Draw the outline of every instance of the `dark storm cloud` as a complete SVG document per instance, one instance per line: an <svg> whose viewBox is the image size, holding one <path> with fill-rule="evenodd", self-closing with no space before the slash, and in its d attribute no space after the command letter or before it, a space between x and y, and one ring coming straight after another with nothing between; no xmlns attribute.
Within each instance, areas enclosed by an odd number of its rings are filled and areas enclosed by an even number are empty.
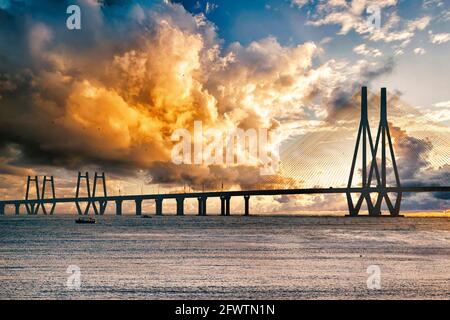
<svg viewBox="0 0 450 320"><path fill-rule="evenodd" d="M448 181L450 177L450 166L446 165L435 169L430 162L431 152L433 148L432 142L428 139L420 139L410 136L403 130L390 124L391 136L395 139L394 148L402 185L406 187L448 185ZM445 200L449 200L448 193L435 193L431 194L405 194L405 208L412 210L428 210L439 209L446 206ZM394 183L393 171L391 166L388 171L391 183Z"/></svg>
<svg viewBox="0 0 450 320"><path fill-rule="evenodd" d="M14 153L0 152L0 173L11 175L27 175L34 166L47 166L77 171L85 166L103 169L113 178L136 176L136 171L142 169L148 175L147 182L170 184L186 183L196 189L207 188L221 189L222 181L225 188L236 184L246 188L283 184L286 180L261 177L257 167L237 166L229 168L176 165L170 162L171 134L175 128L186 127L195 120L201 120L213 127L223 125L223 118L241 128L257 128L268 123L271 127L278 124L263 102L270 99L270 107L279 110L279 119L306 119L304 109L297 109L291 114L286 112L298 104L304 104L318 97L324 98L320 106L331 113L350 105L355 109L360 105L351 100L363 84L368 85L375 79L391 72L395 65L392 59L375 64L363 61L354 66L349 64L342 66L335 62L325 63L325 67L312 68L312 61L318 50L313 42L293 48L280 45L273 37L252 43L246 47L236 43L222 52L215 28L206 21L188 14L179 5L168 8L154 5L162 1L101 1L102 7L91 6L92 1L45 1L14 1L5 9L0 9L0 127L0 146L15 149ZM428 144L408 136L399 146L402 163L401 173L406 182L412 183L424 174L419 168L427 168ZM69 31L66 27L66 7L74 2L82 5L82 30ZM250 95L258 109L243 103ZM283 106L282 101L291 95L295 97ZM428 179L438 179L429 172ZM301 87L294 87L300 78ZM288 201L282 197L276 201ZM413 149L409 155L407 148Z"/></svg>
<svg viewBox="0 0 450 320"><path fill-rule="evenodd" d="M398 161L401 165L399 167L399 173L402 178L404 185L410 185L415 184L415 181L423 168L427 168L430 164L428 160L429 153L433 147L431 141L417 138L407 135L406 132L397 127L390 125L391 135L395 138L395 148L397 153Z"/></svg>
<svg viewBox="0 0 450 320"><path fill-rule="evenodd" d="M395 67L395 62L393 58L389 58L377 64L367 63L369 62L360 63L358 75L357 79L351 79L350 81L346 81L345 85L335 87L328 99L328 105L334 109L340 109L349 106L355 94L360 92L362 86L370 86L372 81L382 76L390 75Z"/></svg>
<svg viewBox="0 0 450 320"><path fill-rule="evenodd" d="M152 32L152 19L147 19L145 25L140 25L136 18L130 17L136 4L145 2L145 6L139 8L157 8L152 5L161 1L100 1L101 7L93 5L94 1L7 1L0 11L0 121L0 145L13 144L22 152L14 161L14 165L46 165L63 166L70 169L94 163L99 163L114 170L135 165L118 158L86 146L85 137L81 137L78 133L70 132L62 119L67 115L67 101L74 90L77 81L96 79L106 84L114 79L106 72L110 61L123 52L137 48L142 37ZM82 30L71 31L66 28L66 8L72 4L78 4L82 9ZM98 127L99 135L102 128Z"/></svg>
<svg viewBox="0 0 450 320"><path fill-rule="evenodd" d="M185 184L190 186L195 189L200 190L204 188L217 190L222 189L222 183L225 190L236 183L246 189L257 188L259 184L263 184L267 186L278 187L286 183L289 179L276 178L269 176L260 176L260 168L244 165L225 168L217 165L213 165L208 167L201 167L193 165L176 165L170 162L154 162L149 170L152 183L179 184Z"/></svg>
<svg viewBox="0 0 450 320"><path fill-rule="evenodd" d="M253 44L259 51L254 52L239 46L240 62L235 61L229 74L220 74L229 62L220 52L220 40L216 39L215 27L198 17L193 16L177 5L168 6L159 1L101 1L99 6L93 1L80 1L11 1L0 10L0 54L2 58L0 62L0 145L13 146L18 152L15 156L4 161L1 170L22 172L33 166L41 168L47 166L77 171L84 167L100 167L117 175L134 176L138 169L150 169L155 182L174 183L179 179L194 184L213 184L220 172L227 184L253 184L258 169L232 169L227 174L218 168L177 167L170 163L171 135L176 128L189 128L196 119L211 127L224 126L225 113L243 109L236 101L243 100L238 89L228 96L229 101L221 103L218 88L226 78L230 87L241 88L248 79L232 79L237 74L249 74L249 70L256 74L255 66L272 60L271 70L264 70L264 75L275 76L279 73L273 63L279 54L284 60L283 68L290 69L291 56L296 56L295 63L303 64L302 59L297 59L301 46L295 50L281 47L274 39ZM277 121L261 117L252 109L239 112L248 116L235 122L236 127L259 127L267 120L272 128ZM66 7L75 3L81 6L81 30L67 30L66 25ZM312 54L307 52L306 64Z"/></svg>

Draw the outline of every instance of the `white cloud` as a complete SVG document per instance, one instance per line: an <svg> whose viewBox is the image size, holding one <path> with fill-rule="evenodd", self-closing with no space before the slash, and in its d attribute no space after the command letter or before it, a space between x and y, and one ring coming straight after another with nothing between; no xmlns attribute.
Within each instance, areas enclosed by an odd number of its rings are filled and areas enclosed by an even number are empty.
<svg viewBox="0 0 450 320"><path fill-rule="evenodd" d="M429 24L431 20L431 17L429 16L425 16L409 22L408 23L408 28L409 30L413 30L417 29L420 30L424 30Z"/></svg>
<svg viewBox="0 0 450 320"><path fill-rule="evenodd" d="M439 20L444 21L450 21L450 10L449 10L442 12L442 13L439 18Z"/></svg>
<svg viewBox="0 0 450 320"><path fill-rule="evenodd" d="M208 14L210 13L219 7L218 5L210 2L207 2L205 8L205 13Z"/></svg>
<svg viewBox="0 0 450 320"><path fill-rule="evenodd" d="M417 30L424 30L429 24L432 17L426 16L413 20L404 22L403 28L397 28L401 20L395 13L390 15L388 20L381 29L374 29L368 39L375 41L394 42L400 41L404 43L408 44L414 36ZM393 29L397 29L396 31Z"/></svg>
<svg viewBox="0 0 450 320"><path fill-rule="evenodd" d="M332 37L326 37L324 38L320 41L320 43L321 45L330 43L333 39Z"/></svg>
<svg viewBox="0 0 450 320"><path fill-rule="evenodd" d="M290 2L294 5L298 5L297 6L301 7L308 3L310 1L308 0L292 0L292 2Z"/></svg>
<svg viewBox="0 0 450 320"><path fill-rule="evenodd" d="M316 10L307 24L315 26L334 25L340 26L339 35L346 35L352 30L361 35L366 39L374 41L395 42L403 42L411 40L414 36L416 32L426 29L431 21L431 17L427 15L413 20L405 20L400 18L397 14L394 7L398 1L396 0L382 0L378 1L362 0L354 0L349 2L344 0L336 0L326 1L322 0L318 2ZM380 29L370 23L367 9L373 5L380 9L382 23ZM301 0L297 2L305 3L307 1ZM294 4L297 0L293 0Z"/></svg>
<svg viewBox="0 0 450 320"><path fill-rule="evenodd" d="M353 49L354 52L360 55L368 56L373 57L379 57L383 55L383 53L379 50L375 48L370 48L365 45L366 44L361 44Z"/></svg>
<svg viewBox="0 0 450 320"><path fill-rule="evenodd" d="M414 53L417 55L424 55L426 52L427 51L423 48L417 47L419 48L415 48L414 51Z"/></svg>
<svg viewBox="0 0 450 320"><path fill-rule="evenodd" d="M441 122L450 121L450 99L449 101L445 101L433 104L432 107L430 107L424 110L427 118L428 118L437 122Z"/></svg>
<svg viewBox="0 0 450 320"><path fill-rule="evenodd" d="M447 42L450 41L450 33L441 33L433 34L433 32L431 31L429 31L429 38L431 43L436 44L442 44Z"/></svg>
<svg viewBox="0 0 450 320"><path fill-rule="evenodd" d="M434 104L433 103L433 107L442 108L449 108L450 110L450 100L448 101L441 102ZM450 117L450 114L449 115Z"/></svg>
<svg viewBox="0 0 450 320"><path fill-rule="evenodd" d="M424 0L422 6L426 9L436 6L437 7L442 7L444 4L445 3L441 0Z"/></svg>

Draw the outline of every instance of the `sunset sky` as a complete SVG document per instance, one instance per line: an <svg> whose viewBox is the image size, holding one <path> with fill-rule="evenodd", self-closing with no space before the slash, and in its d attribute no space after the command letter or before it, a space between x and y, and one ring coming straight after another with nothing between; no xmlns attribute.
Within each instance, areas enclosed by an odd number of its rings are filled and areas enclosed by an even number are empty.
<svg viewBox="0 0 450 320"><path fill-rule="evenodd" d="M11 199L23 198L27 175L54 175L58 196L73 196L78 171L106 171L110 194L128 194L207 189L232 189L343 186L348 177L356 135L361 85L368 86L372 129L376 132L380 87L387 87L389 96L389 116L401 178L405 185L432 184L450 184L450 0L358 0L174 1L84 0L80 1L20 0L0 0L0 197ZM277 133L276 142L280 142L280 169L275 176L261 176L257 165L211 166L182 164L178 166L171 161L172 135L176 129L193 130L194 121L202 121L204 127L231 133L238 129L265 128ZM261 212L284 212L346 210L343 196L271 197L253 199ZM404 203L405 210L443 210L450 207L445 195L417 195L407 197ZM81 30L70 30L66 27L67 7L77 3L81 9ZM380 29L369 25L367 8L376 3L381 15Z"/></svg>

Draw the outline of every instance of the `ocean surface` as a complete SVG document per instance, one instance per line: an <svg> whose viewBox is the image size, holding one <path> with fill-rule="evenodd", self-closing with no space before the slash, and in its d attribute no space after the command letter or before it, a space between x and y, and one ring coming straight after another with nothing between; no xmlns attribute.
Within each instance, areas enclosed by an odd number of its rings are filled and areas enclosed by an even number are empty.
<svg viewBox="0 0 450 320"><path fill-rule="evenodd" d="M168 216L148 219L132 216L102 216L96 225L75 225L76 216L57 215L53 216L0 216L0 299L237 299L382 299L423 299L450 299L450 218L380 218L310 217L281 216L277 217L237 216L226 217ZM81 287L73 286L73 281L67 286L69 266L78 266ZM369 271L379 270L380 289L368 289L367 281L372 275L366 272L369 266Z"/></svg>

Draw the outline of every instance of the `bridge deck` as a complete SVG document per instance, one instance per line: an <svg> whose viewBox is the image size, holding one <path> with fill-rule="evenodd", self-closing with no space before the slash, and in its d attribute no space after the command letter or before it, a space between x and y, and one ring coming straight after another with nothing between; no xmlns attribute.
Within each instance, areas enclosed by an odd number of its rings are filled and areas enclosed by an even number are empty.
<svg viewBox="0 0 450 320"><path fill-rule="evenodd" d="M199 192L195 193L180 193L158 194L135 195L115 196L88 198L89 197L69 198L57 198L21 200L4 200L0 201L0 205L30 204L37 203L66 203L77 202L100 201L133 201L161 199L181 199L206 197L207 198L249 196L293 195L308 194L339 194L368 192L373 193L387 192L388 193L411 193L434 192L450 192L450 186L425 186L423 187L393 187L381 188L377 187L367 188L320 188L298 189L278 189L230 191Z"/></svg>

